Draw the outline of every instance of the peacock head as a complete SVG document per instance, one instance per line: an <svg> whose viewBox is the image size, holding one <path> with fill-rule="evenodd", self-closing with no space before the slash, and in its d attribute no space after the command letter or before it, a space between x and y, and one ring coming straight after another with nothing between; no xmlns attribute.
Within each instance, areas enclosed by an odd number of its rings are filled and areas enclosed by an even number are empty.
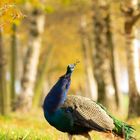
<svg viewBox="0 0 140 140"><path fill-rule="evenodd" d="M74 64L70 64L67 66L67 70L66 75L69 74L71 74L74 70L75 66L80 62L78 61L77 60Z"/></svg>

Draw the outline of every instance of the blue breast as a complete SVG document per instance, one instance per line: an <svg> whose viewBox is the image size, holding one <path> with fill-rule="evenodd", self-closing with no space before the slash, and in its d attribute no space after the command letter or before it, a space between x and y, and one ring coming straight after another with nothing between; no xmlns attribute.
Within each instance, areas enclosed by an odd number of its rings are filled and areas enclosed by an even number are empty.
<svg viewBox="0 0 140 140"><path fill-rule="evenodd" d="M53 126L57 129L63 132L65 132L72 131L73 127L73 120L71 114L67 112L67 113L62 110L63 109L58 109L58 110L51 114L48 113L50 112L45 112L44 115L47 121Z"/></svg>

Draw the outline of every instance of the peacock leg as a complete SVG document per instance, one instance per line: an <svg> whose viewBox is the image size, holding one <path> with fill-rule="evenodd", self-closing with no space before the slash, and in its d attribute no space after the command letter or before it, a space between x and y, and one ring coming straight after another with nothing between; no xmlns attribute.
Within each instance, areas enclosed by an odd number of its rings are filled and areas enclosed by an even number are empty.
<svg viewBox="0 0 140 140"><path fill-rule="evenodd" d="M68 134L68 139L71 140L72 140L72 135Z"/></svg>
<svg viewBox="0 0 140 140"><path fill-rule="evenodd" d="M82 135L88 139L88 140L92 140L90 135L88 134L90 133L86 133Z"/></svg>

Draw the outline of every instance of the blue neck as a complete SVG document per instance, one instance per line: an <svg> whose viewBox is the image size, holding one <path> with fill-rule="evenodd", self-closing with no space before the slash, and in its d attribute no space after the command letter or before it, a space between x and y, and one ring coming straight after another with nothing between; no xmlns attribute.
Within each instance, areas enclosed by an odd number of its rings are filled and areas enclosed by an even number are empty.
<svg viewBox="0 0 140 140"><path fill-rule="evenodd" d="M57 82L52 88L46 97L44 102L43 107L44 111L46 111L50 113L52 113L56 111L59 107L59 106L63 104L66 98L67 94L70 84L71 80L70 78L71 74L67 74L69 75L65 75L61 77L60 78Z"/></svg>

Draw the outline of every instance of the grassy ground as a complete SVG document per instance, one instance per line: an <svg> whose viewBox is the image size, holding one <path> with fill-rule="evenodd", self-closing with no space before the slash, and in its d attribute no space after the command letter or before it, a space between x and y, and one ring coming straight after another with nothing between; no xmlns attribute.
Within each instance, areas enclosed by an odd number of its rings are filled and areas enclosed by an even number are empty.
<svg viewBox="0 0 140 140"><path fill-rule="evenodd" d="M41 111L36 111L36 113L31 113L26 115L21 113L12 114L11 116L5 117L0 116L0 140L67 140L67 134L59 132L54 128L49 125L45 120ZM133 119L135 120L130 120L129 123L133 125L136 129L136 131L134 135L138 140L140 140L140 119ZM105 134L95 132L91 132L90 134L94 139L95 140L107 140L112 139L112 137ZM73 140L83 140L86 138L77 136L73 138L75 139Z"/></svg>

